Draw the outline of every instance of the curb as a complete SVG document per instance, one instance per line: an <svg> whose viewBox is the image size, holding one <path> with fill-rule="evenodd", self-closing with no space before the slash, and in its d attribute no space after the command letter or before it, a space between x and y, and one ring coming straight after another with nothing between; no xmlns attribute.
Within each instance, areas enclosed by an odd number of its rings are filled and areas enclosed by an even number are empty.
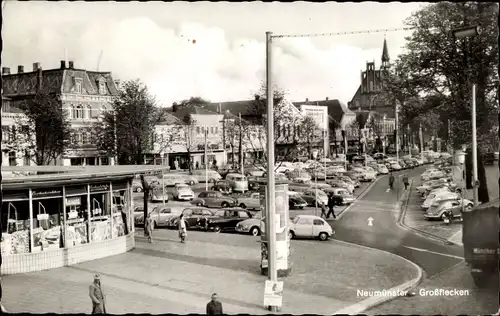
<svg viewBox="0 0 500 316"><path fill-rule="evenodd" d="M351 245L361 247L367 249L379 251L399 258L414 266L417 271L417 277L413 279L396 286L388 290L388 292L408 292L412 289L419 285L423 279L424 273L422 268L415 263L405 258L387 251L347 242L338 240L334 240L337 242ZM344 308L333 313L335 315L342 314L349 315L353 315L360 314L379 305L398 298L402 296L373 296L360 302L354 304L350 306Z"/></svg>
<svg viewBox="0 0 500 316"><path fill-rule="evenodd" d="M356 197L356 201L349 205L339 213L337 214L336 215L336 219L335 217L334 221L337 221L341 219L344 213L346 213L356 202L358 200L364 197L375 184L381 179L385 177L385 175L384 175L380 177L379 177L372 182L371 182L369 186L366 187L358 197Z"/></svg>
<svg viewBox="0 0 500 316"><path fill-rule="evenodd" d="M402 202L400 212L397 223L398 226L406 230L411 231L420 236L449 245L455 245L460 246L459 244L452 242L448 239L436 236L432 234L416 228L408 226L404 223L405 215L406 217L407 208L409 197L413 184L413 178L410 182L408 193L406 195L403 200L403 204Z"/></svg>

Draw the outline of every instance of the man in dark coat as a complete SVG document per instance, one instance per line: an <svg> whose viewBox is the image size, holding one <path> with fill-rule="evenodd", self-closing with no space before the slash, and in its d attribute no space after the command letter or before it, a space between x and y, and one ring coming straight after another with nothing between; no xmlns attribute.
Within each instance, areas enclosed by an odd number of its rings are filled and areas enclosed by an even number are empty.
<svg viewBox="0 0 500 316"><path fill-rule="evenodd" d="M211 299L211 301L207 304L206 309L206 314L209 315L221 315L223 314L223 310L222 303L218 300L218 296L217 293L213 293Z"/></svg>
<svg viewBox="0 0 500 316"><path fill-rule="evenodd" d="M403 181L405 188L406 191L409 185L409 181L407 173L406 175L405 173L403 177Z"/></svg>
<svg viewBox="0 0 500 316"><path fill-rule="evenodd" d="M389 187L391 191L393 189L394 181L394 177L391 171L389 178Z"/></svg>
<svg viewBox="0 0 500 316"><path fill-rule="evenodd" d="M326 216L326 218L329 218L331 214L335 220L336 218L336 216L334 212L335 200L334 202L333 194L331 194L328 199L328 206L329 210Z"/></svg>

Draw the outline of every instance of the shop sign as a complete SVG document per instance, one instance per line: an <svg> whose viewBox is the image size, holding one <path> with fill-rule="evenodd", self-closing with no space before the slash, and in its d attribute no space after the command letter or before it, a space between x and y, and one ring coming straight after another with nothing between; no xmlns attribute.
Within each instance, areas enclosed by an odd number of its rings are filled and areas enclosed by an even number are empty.
<svg viewBox="0 0 500 316"><path fill-rule="evenodd" d="M81 204L81 198L79 197L75 197L77 198L67 198L66 201L66 206L80 206Z"/></svg>
<svg viewBox="0 0 500 316"><path fill-rule="evenodd" d="M37 216L37 220L48 220L49 216L48 214L38 214Z"/></svg>
<svg viewBox="0 0 500 316"><path fill-rule="evenodd" d="M127 182L120 181L122 182L112 182L112 187L113 191L115 191L126 190L127 188Z"/></svg>
<svg viewBox="0 0 500 316"><path fill-rule="evenodd" d="M75 210L71 210L73 211L68 212L68 219L74 219L78 218L78 212Z"/></svg>
<svg viewBox="0 0 500 316"><path fill-rule="evenodd" d="M86 195L87 193L87 191L86 186L82 185L80 186L69 186L65 187L65 195L68 196Z"/></svg>
<svg viewBox="0 0 500 316"><path fill-rule="evenodd" d="M51 189L46 189L34 190L32 191L32 195L33 199L41 198L54 197L62 197L62 190L59 188L53 188Z"/></svg>
<svg viewBox="0 0 500 316"><path fill-rule="evenodd" d="M15 201L24 200L29 200L29 191L27 190L18 190L8 191L4 190L3 193L3 202Z"/></svg>
<svg viewBox="0 0 500 316"><path fill-rule="evenodd" d="M90 187L90 191L91 193L102 192L109 192L110 187L109 184L110 183L103 183L99 184L91 184Z"/></svg>
<svg viewBox="0 0 500 316"><path fill-rule="evenodd" d="M274 281L266 280L265 283L264 302L264 306L272 306L280 308L282 307L283 291L283 281Z"/></svg>

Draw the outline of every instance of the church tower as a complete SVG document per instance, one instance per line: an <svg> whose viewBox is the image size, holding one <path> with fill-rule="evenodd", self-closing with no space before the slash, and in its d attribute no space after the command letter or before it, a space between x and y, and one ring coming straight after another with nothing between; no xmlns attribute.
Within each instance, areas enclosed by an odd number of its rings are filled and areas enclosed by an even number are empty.
<svg viewBox="0 0 500 316"><path fill-rule="evenodd" d="M384 38L383 47L382 57L381 59L382 63L381 65L381 69L386 69L390 67L390 59L387 44L386 38Z"/></svg>

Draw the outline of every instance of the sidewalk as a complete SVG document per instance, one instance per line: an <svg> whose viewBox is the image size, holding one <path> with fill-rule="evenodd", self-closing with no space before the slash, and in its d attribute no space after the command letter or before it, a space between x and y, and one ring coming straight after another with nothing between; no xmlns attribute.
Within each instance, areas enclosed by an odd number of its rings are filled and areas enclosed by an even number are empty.
<svg viewBox="0 0 500 316"><path fill-rule="evenodd" d="M183 244L178 242L174 231L165 231L167 237L159 239L153 244L146 243L143 238L137 237L137 248L131 252L74 266L27 274L3 277L3 303L9 312L64 313L79 313L92 311L87 288L92 281L93 274L100 272L104 291L107 296L107 311L114 314L135 313L172 313L176 314L203 313L212 293L217 292L224 306L224 313L269 314L263 307L263 296L265 276L260 275L260 244L253 239L248 242L251 246L233 246L194 241ZM330 314L364 300L356 295L357 290L378 290L389 289L415 278L417 274L414 266L398 257L345 243L293 240L292 245L292 259L294 263L291 276L284 279L285 285L282 314ZM318 252L320 257L314 257Z"/></svg>

